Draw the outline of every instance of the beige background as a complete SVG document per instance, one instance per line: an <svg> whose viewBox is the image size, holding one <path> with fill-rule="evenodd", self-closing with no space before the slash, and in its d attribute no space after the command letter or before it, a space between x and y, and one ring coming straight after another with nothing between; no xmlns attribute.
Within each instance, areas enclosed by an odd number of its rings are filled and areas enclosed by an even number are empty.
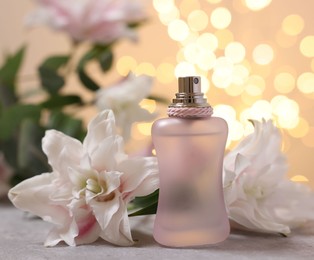
<svg viewBox="0 0 314 260"><path fill-rule="evenodd" d="M261 98L268 100L278 94L273 87L273 78L281 66L292 66L297 75L313 69L311 65L312 59L301 55L299 45L302 38L307 35L314 35L314 20L312 12L314 8L314 2L306 0L273 0L268 7L258 12L247 11L244 7L243 12L237 11L237 6L241 5L241 0L224 0L215 5L205 0L190 0L191 8L199 7L210 14L216 6L225 6L232 12L232 22L228 29L233 33L234 39L243 43L247 51L247 59L250 60L254 46L261 42L266 42L274 46L275 54L275 60L267 68L256 66L252 69L264 76L267 84L266 90ZM33 1L27 0L0 0L0 50L1 54L14 51L23 44L27 44L27 53L20 79L20 94L36 88L35 68L44 58L52 54L67 53L70 48L70 42L66 34L53 32L48 28L42 27L34 29L28 29L23 26L24 17L33 9ZM145 62L150 63L157 68L161 63L166 62L177 65L176 56L179 49L179 44L169 38L166 27L160 21L152 5L152 1L145 1L150 18L149 22L139 30L139 37L140 41L136 44L125 41L121 42L115 49L116 61L121 57L127 55L134 57L138 64ZM314 149L313 144L314 136L313 95L305 95L296 88L287 94L288 97L297 101L300 107L300 114L309 124L311 131L301 138L293 138L287 130L282 130L284 141L284 151L287 155L290 167L289 176L302 175L308 179L307 183L314 188L314 173L313 169ZM298 14L305 20L304 30L297 36L290 39L293 43L287 48L283 48L276 44L276 36L282 21L288 14ZM241 111L250 105L243 103L240 97L229 97L222 89L218 89L212 85L207 95L212 105L221 104L227 104L233 106L239 115ZM153 92L171 98L176 89L175 79L167 85L155 80ZM106 75L101 75L96 71L94 72L97 79L103 86L109 85L120 77L114 65L112 72ZM74 91L81 88L74 78L67 90ZM77 114L88 120L94 111L84 112ZM138 148L142 147L147 142L148 136L136 142ZM165 110L163 106L158 109L160 116L165 116ZM222 55L224 50L217 51L217 56ZM87 99L90 97L90 93L84 92ZM178 7L184 1L176 1ZM203 31L213 32L211 27ZM4 57L0 55L0 63ZM237 143L233 142L230 147L232 147ZM207 77L210 78L210 70Z"/></svg>

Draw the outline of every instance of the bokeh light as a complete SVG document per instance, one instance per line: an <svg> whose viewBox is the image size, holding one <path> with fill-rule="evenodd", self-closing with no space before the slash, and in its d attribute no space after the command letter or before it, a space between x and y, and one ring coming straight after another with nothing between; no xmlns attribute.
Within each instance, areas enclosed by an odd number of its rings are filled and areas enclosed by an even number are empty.
<svg viewBox="0 0 314 260"><path fill-rule="evenodd" d="M183 20L177 19L169 23L168 29L168 33L171 39L175 40L176 41L183 41L189 34L189 28L187 24Z"/></svg>
<svg viewBox="0 0 314 260"><path fill-rule="evenodd" d="M151 113L154 113L156 110L156 102L155 100L147 99L143 99L139 104L142 108L147 110Z"/></svg>
<svg viewBox="0 0 314 260"><path fill-rule="evenodd" d="M191 10L196 10L200 9L200 2L197 0L182 0L179 7L180 11L180 14L184 17L188 17L189 13L190 15Z"/></svg>
<svg viewBox="0 0 314 260"><path fill-rule="evenodd" d="M156 70L153 64L147 62L143 62L139 64L138 65L135 70L135 74L138 75L142 75L142 74L154 77L156 74Z"/></svg>
<svg viewBox="0 0 314 260"><path fill-rule="evenodd" d="M314 43L314 36L312 35L310 35L303 38L300 44L300 50L303 55L307 57L314 57L314 47L313 49Z"/></svg>
<svg viewBox="0 0 314 260"><path fill-rule="evenodd" d="M168 84L169 83L173 82L175 79L175 75L174 71L175 69L174 65L169 63L162 63L157 67L156 74L157 80L162 83Z"/></svg>
<svg viewBox="0 0 314 260"><path fill-rule="evenodd" d="M314 127L310 127L307 134L301 139L303 144L308 147L309 147L313 148L314 146Z"/></svg>
<svg viewBox="0 0 314 260"><path fill-rule="evenodd" d="M291 178L289 179L295 182L308 182L309 181L308 178L307 178L303 175L296 175Z"/></svg>
<svg viewBox="0 0 314 260"><path fill-rule="evenodd" d="M153 0L153 5L156 11L160 13L168 13L173 9L174 5L174 0Z"/></svg>
<svg viewBox="0 0 314 260"><path fill-rule="evenodd" d="M196 42L198 45L199 46L205 49L207 49L213 52L218 48L218 40L216 36L210 33L203 33L198 37Z"/></svg>
<svg viewBox="0 0 314 260"><path fill-rule="evenodd" d="M208 23L208 19L209 21L207 14L202 10L195 10L191 12L188 17L188 24L192 31L199 31L203 30L207 27Z"/></svg>
<svg viewBox="0 0 314 260"><path fill-rule="evenodd" d="M234 40L234 38L233 33L229 30L227 29L223 29L225 30L219 30L215 32L215 36L217 37L218 41L218 48L222 50L224 50L224 49L228 44Z"/></svg>
<svg viewBox="0 0 314 260"><path fill-rule="evenodd" d="M260 44L256 46L253 51L253 59L255 62L256 63L260 65L266 65L273 61L274 56L274 52L271 46L267 44Z"/></svg>
<svg viewBox="0 0 314 260"><path fill-rule="evenodd" d="M254 96L258 96L262 94L264 92L266 84L264 79L261 76L257 75L253 75L249 77L247 82L246 85L245 90L249 95Z"/></svg>
<svg viewBox="0 0 314 260"><path fill-rule="evenodd" d="M299 90L303 93L307 94L314 93L314 73L310 72L305 72L300 75L297 80L297 86Z"/></svg>
<svg viewBox="0 0 314 260"><path fill-rule="evenodd" d="M245 3L248 8L253 11L258 11L266 7L270 4L272 0L245 0Z"/></svg>
<svg viewBox="0 0 314 260"><path fill-rule="evenodd" d="M183 62L185 61L178 63L176 67L175 68L175 75L178 79L178 77L183 77L189 75L195 75L196 71L194 65L188 62Z"/></svg>
<svg viewBox="0 0 314 260"><path fill-rule="evenodd" d="M285 72L283 72L276 75L274 81L274 86L276 90L280 93L289 93L294 89L296 82L294 77L292 74Z"/></svg>
<svg viewBox="0 0 314 260"><path fill-rule="evenodd" d="M129 56L121 56L123 57L119 58L116 64L116 68L119 74L123 76L127 76L128 75L130 71L134 71L135 70L137 66L137 62L133 57Z"/></svg>
<svg viewBox="0 0 314 260"><path fill-rule="evenodd" d="M298 15L295 14L285 17L282 23L282 29L286 34L294 36L300 34L302 31L304 27L304 21L302 17Z"/></svg>
<svg viewBox="0 0 314 260"><path fill-rule="evenodd" d="M241 43L237 42L232 42L228 44L225 49L225 56L228 57L231 61L235 63L239 63L243 61L245 57L246 52L245 48Z"/></svg>
<svg viewBox="0 0 314 260"><path fill-rule="evenodd" d="M299 120L298 125L294 128L288 130L288 131L290 135L291 136L295 138L299 138L303 137L308 133L309 129L309 123L303 118L299 118Z"/></svg>
<svg viewBox="0 0 314 260"><path fill-rule="evenodd" d="M224 29L228 27L230 25L232 17L230 12L227 8L221 7L217 7L219 8L214 9L212 13L211 12L210 20L213 27L217 29Z"/></svg>

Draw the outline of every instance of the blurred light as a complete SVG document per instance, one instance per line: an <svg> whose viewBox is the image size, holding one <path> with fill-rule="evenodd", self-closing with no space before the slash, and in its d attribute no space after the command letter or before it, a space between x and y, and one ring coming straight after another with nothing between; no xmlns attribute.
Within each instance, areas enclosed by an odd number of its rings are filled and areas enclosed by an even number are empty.
<svg viewBox="0 0 314 260"><path fill-rule="evenodd" d="M157 80L162 83L166 83L164 84L171 83L175 78L174 69L175 69L173 65L169 63L162 63L157 67L156 74Z"/></svg>
<svg viewBox="0 0 314 260"><path fill-rule="evenodd" d="M184 52L184 48L181 48L177 53L176 57L176 61L179 63L180 62L185 61Z"/></svg>
<svg viewBox="0 0 314 260"><path fill-rule="evenodd" d="M118 73L123 76L127 76L128 75L130 71L134 71L137 65L137 63L135 59L133 57L129 56L122 56L122 57L118 59L116 66Z"/></svg>
<svg viewBox="0 0 314 260"><path fill-rule="evenodd" d="M272 61L274 57L274 53L272 48L270 45L266 44L260 44L256 46L253 51L253 59L255 62L256 63L260 65L264 65L268 64Z"/></svg>
<svg viewBox="0 0 314 260"><path fill-rule="evenodd" d="M216 62L214 69L214 73L212 75L212 80L216 87L221 88L225 88L229 86L232 82L233 66L231 60L225 57L221 57L217 59Z"/></svg>
<svg viewBox="0 0 314 260"><path fill-rule="evenodd" d="M174 0L153 0L153 5L156 11L160 13L167 13L171 11L172 8L173 10L174 4Z"/></svg>
<svg viewBox="0 0 314 260"><path fill-rule="evenodd" d="M297 86L300 91L306 94L314 93L314 73L310 72L305 72L300 75L297 80Z"/></svg>
<svg viewBox="0 0 314 260"><path fill-rule="evenodd" d="M232 141L236 141L239 140L243 137L244 133L244 129L243 125L239 122L235 120L233 122L232 120L229 130L229 137Z"/></svg>
<svg viewBox="0 0 314 260"><path fill-rule="evenodd" d="M218 40L216 36L210 33L202 33L198 38L196 42L199 46L205 49L212 50L210 51L215 51L217 49L218 45Z"/></svg>
<svg viewBox="0 0 314 260"><path fill-rule="evenodd" d="M253 75L249 77L247 82L246 85L245 90L249 95L254 96L258 96L262 94L264 92L266 84L264 79L260 76L256 75Z"/></svg>
<svg viewBox="0 0 314 260"><path fill-rule="evenodd" d="M309 126L308 122L304 119L303 118L299 118L299 120L298 125L294 128L288 130L289 134L293 137L295 138L299 138L303 137L307 134L309 130Z"/></svg>
<svg viewBox="0 0 314 260"><path fill-rule="evenodd" d="M246 52L245 48L241 43L237 42L232 42L228 44L225 49L225 56L231 59L233 63L238 63L243 61L245 57Z"/></svg>
<svg viewBox="0 0 314 260"><path fill-rule="evenodd" d="M297 35L301 33L304 27L304 21L302 17L298 15L294 14L286 17L285 18L282 23L282 29L286 34L294 36Z"/></svg>
<svg viewBox="0 0 314 260"><path fill-rule="evenodd" d="M178 63L175 69L175 74L177 78L180 77L184 77L188 75L195 75L195 67L191 63L182 61L184 62L182 62Z"/></svg>
<svg viewBox="0 0 314 260"><path fill-rule="evenodd" d="M243 88L244 90L244 84L247 79L249 75L249 71L248 70L245 66L237 64L238 65L234 65L233 70L233 78L232 82L237 85L241 85L243 86L242 90Z"/></svg>
<svg viewBox="0 0 314 260"><path fill-rule="evenodd" d="M254 119L259 120L266 119L264 120L272 119L272 107L270 103L266 100L257 100L250 109L250 113L249 114L250 118L247 119Z"/></svg>
<svg viewBox="0 0 314 260"><path fill-rule="evenodd" d="M200 55L201 50L197 44L195 43L191 43L187 45L186 45L184 49L184 56L186 60L187 61L194 64L196 63Z"/></svg>
<svg viewBox="0 0 314 260"><path fill-rule="evenodd" d="M314 147L314 127L310 127L308 132L307 135L306 135L301 139L304 145L306 145L308 147Z"/></svg>
<svg viewBox="0 0 314 260"><path fill-rule="evenodd" d="M196 10L200 9L200 4L198 0L182 0L179 7L181 15L184 17L186 17L190 14L191 10Z"/></svg>
<svg viewBox="0 0 314 260"><path fill-rule="evenodd" d="M312 35L311 35L303 38L300 44L300 50L303 55L307 57L314 57L314 47L313 49L314 43L314 36Z"/></svg>
<svg viewBox="0 0 314 260"><path fill-rule="evenodd" d="M203 51L199 54L201 54L198 58L197 62L197 66L201 69L207 71L213 68L216 62L216 56L213 52L209 51Z"/></svg>
<svg viewBox="0 0 314 260"><path fill-rule="evenodd" d="M258 11L266 7L270 4L272 0L245 0L245 2L248 8L253 11Z"/></svg>
<svg viewBox="0 0 314 260"><path fill-rule="evenodd" d="M243 103L249 106L252 106L254 102L255 102L261 98L263 97L261 96L253 96L249 94L245 91L243 91L241 95L241 99Z"/></svg>
<svg viewBox="0 0 314 260"><path fill-rule="evenodd" d="M151 134L151 129L152 123L139 123L138 125L137 123L137 127L140 133L146 136L150 136Z"/></svg>
<svg viewBox="0 0 314 260"><path fill-rule="evenodd" d="M136 75L141 75L143 74L148 75L154 77L156 74L156 70L154 66L150 63L146 62L142 62L144 63L141 63L136 67L135 72Z"/></svg>
<svg viewBox="0 0 314 260"><path fill-rule="evenodd" d="M156 155L156 150L154 149L152 149L152 153L155 157Z"/></svg>
<svg viewBox="0 0 314 260"><path fill-rule="evenodd" d="M203 93L207 93L209 91L210 87L210 83L208 79L206 78L208 77L202 76L201 75L201 79L202 91Z"/></svg>
<svg viewBox="0 0 314 260"><path fill-rule="evenodd" d="M280 29L276 34L276 41L278 44L280 46L284 48L288 48L293 46L296 42L298 37L286 34L283 30Z"/></svg>
<svg viewBox="0 0 314 260"><path fill-rule="evenodd" d="M291 178L289 179L295 182L308 182L309 181L305 176L301 175L296 175Z"/></svg>
<svg viewBox="0 0 314 260"><path fill-rule="evenodd" d="M223 0L207 0L207 2L209 2L211 4L217 4L221 2Z"/></svg>
<svg viewBox="0 0 314 260"><path fill-rule="evenodd" d="M188 36L182 41L181 42L182 45L185 46L191 43L195 43L197 39L199 36L198 32L189 31L188 34Z"/></svg>
<svg viewBox="0 0 314 260"><path fill-rule="evenodd" d="M132 139L137 140L143 140L147 137L143 135L139 130L137 125L135 124L133 124L131 131L131 133Z"/></svg>
<svg viewBox="0 0 314 260"><path fill-rule="evenodd" d="M314 70L314 57L311 62L311 68L313 72Z"/></svg>
<svg viewBox="0 0 314 260"><path fill-rule="evenodd" d="M213 27L217 29L224 29L228 27L230 25L232 17L230 12L227 8L221 7L217 7L219 8L214 9L212 13L211 12L210 20Z"/></svg>
<svg viewBox="0 0 314 260"><path fill-rule="evenodd" d="M280 93L288 93L292 91L294 89L295 85L295 79L292 74L286 72L282 72L282 73L277 74L274 80L274 86L276 90Z"/></svg>
<svg viewBox="0 0 314 260"><path fill-rule="evenodd" d="M159 18L162 24L163 23L165 25L170 25L168 24L174 20L179 19L180 15L178 8L174 6L169 12L165 13L159 13Z"/></svg>
<svg viewBox="0 0 314 260"><path fill-rule="evenodd" d="M277 121L280 127L288 129L290 129L294 128L298 125L299 121L299 106L297 102L293 100L283 96L277 96L275 101L272 100L271 105L272 103L273 110L273 114L277 116Z"/></svg>
<svg viewBox="0 0 314 260"><path fill-rule="evenodd" d="M168 33L171 39L175 40L176 41L183 41L189 34L189 30L188 26L183 20L177 19L169 23L168 29Z"/></svg>
<svg viewBox="0 0 314 260"><path fill-rule="evenodd" d="M224 119L228 122L235 121L236 119L236 113L235 109L232 106L221 104L214 106L213 110L214 112L214 116L223 118Z"/></svg>
<svg viewBox="0 0 314 260"><path fill-rule="evenodd" d="M139 104L143 109L147 110L151 113L154 113L156 109L156 102L155 100L147 99L143 99Z"/></svg>
<svg viewBox="0 0 314 260"><path fill-rule="evenodd" d="M208 17L206 13L204 11L200 10L195 10L191 12L188 17L188 24L190 28L194 31L199 31L203 30L207 27L208 23Z"/></svg>
<svg viewBox="0 0 314 260"><path fill-rule="evenodd" d="M234 38L232 32L230 30L226 29L224 30L219 30L215 32L215 36L217 37L218 41L218 48L224 50L227 45L231 42L232 42Z"/></svg>
<svg viewBox="0 0 314 260"><path fill-rule="evenodd" d="M226 89L225 87L225 92L230 96L237 96L241 95L244 90L244 85L242 85L230 84Z"/></svg>

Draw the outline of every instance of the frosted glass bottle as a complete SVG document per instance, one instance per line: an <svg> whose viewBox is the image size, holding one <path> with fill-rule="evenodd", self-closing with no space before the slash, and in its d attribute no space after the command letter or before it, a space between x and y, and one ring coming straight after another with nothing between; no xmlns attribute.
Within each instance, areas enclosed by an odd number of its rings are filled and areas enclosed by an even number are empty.
<svg viewBox="0 0 314 260"><path fill-rule="evenodd" d="M222 184L222 169L223 159L228 130L226 122L222 118L211 117L212 111L200 91L200 77L195 77L179 78L179 92L168 110L169 118L157 120L152 126L152 137L157 156L160 174L160 186L159 199L153 234L156 241L163 245L173 247L185 247L219 243L228 237L230 230L228 218L225 207Z"/></svg>

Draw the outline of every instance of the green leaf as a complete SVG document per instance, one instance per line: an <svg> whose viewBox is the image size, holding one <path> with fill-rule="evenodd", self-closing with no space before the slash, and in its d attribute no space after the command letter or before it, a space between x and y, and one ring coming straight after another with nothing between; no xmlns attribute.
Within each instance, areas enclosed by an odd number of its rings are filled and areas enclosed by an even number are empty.
<svg viewBox="0 0 314 260"><path fill-rule="evenodd" d="M113 54L110 48L110 46L104 45L105 46L100 45L96 45L87 52L80 60L77 67L77 71L80 79L84 86L88 88L90 90L95 91L99 89L99 85L86 73L86 66L89 62L93 60L97 60L99 63L101 68L104 72L109 70L111 68L113 61Z"/></svg>
<svg viewBox="0 0 314 260"><path fill-rule="evenodd" d="M158 203L156 202L152 204L133 213L129 214L129 217L137 216L146 215L156 214Z"/></svg>
<svg viewBox="0 0 314 260"><path fill-rule="evenodd" d="M88 76L84 69L82 69L78 72L80 81L82 82L84 86L90 90L95 91L96 91L101 88L100 87L93 79Z"/></svg>
<svg viewBox="0 0 314 260"><path fill-rule="evenodd" d="M23 119L30 118L38 122L40 118L41 111L41 107L40 106L32 105L26 105L18 104L16 105L10 106L9 108L3 111L1 116L0 117L0 140L9 138L9 137L14 135L17 131L19 126Z"/></svg>
<svg viewBox="0 0 314 260"><path fill-rule="evenodd" d="M25 46L22 46L17 52L17 53L7 58L4 64L0 69L0 82L5 83L12 83L15 81L16 77L17 74L21 66L24 56L25 50Z"/></svg>
<svg viewBox="0 0 314 260"><path fill-rule="evenodd" d="M84 129L82 121L78 119L71 117L71 116L64 113L62 111L56 110L51 113L47 126L47 127L51 129L55 129L75 138L76 138L82 141L85 136L85 129Z"/></svg>
<svg viewBox="0 0 314 260"><path fill-rule="evenodd" d="M135 198L131 203L136 207L145 207L154 203L158 202L159 192L159 190L157 190L152 193L146 196L138 197Z"/></svg>
<svg viewBox="0 0 314 260"><path fill-rule="evenodd" d="M155 214L157 209L159 193L159 190L157 190L152 193L146 196L141 197L137 197L130 203L132 206L132 208L142 208L128 215L131 216L135 216L144 215Z"/></svg>
<svg viewBox="0 0 314 260"><path fill-rule="evenodd" d="M64 86L65 82L64 78L61 76L55 71L45 67L40 67L39 69L39 73L41 84L49 93L54 94L56 93Z"/></svg>
<svg viewBox="0 0 314 260"><path fill-rule="evenodd" d="M104 51L99 54L98 59L100 65L103 72L104 72L108 71L111 67L113 62L113 54L111 50L109 49L105 49Z"/></svg>
<svg viewBox="0 0 314 260"><path fill-rule="evenodd" d="M23 120L21 124L19 137L17 159L18 157L17 163L18 161L17 167L21 170L22 178L25 179L41 173L46 172L50 170L47 160L47 158L43 152L41 146L41 141L44 136L45 132L43 128L39 126L37 122L28 118Z"/></svg>
<svg viewBox="0 0 314 260"><path fill-rule="evenodd" d="M48 109L59 108L63 107L64 106L76 104L78 105L82 105L83 103L81 98L79 97L81 96L73 95L67 95L63 96L55 94L51 96L50 96L48 100L44 101L41 105L43 107Z"/></svg>
<svg viewBox="0 0 314 260"><path fill-rule="evenodd" d="M65 55L62 55L58 56L53 56L48 58L44 61L40 67L45 67L53 70L57 70L66 64L69 60L69 56Z"/></svg>
<svg viewBox="0 0 314 260"><path fill-rule="evenodd" d="M83 56L80 60L78 64L77 71L83 70L87 63L92 60L96 58L99 52L97 48L98 47L94 47L91 49L86 53Z"/></svg>
<svg viewBox="0 0 314 260"><path fill-rule="evenodd" d="M15 91L15 83L17 74L21 66L24 56L25 51L25 47L23 47L18 50L16 54L13 55L8 57L3 65L0 69L0 100L3 106L7 107L17 102L17 99Z"/></svg>
<svg viewBox="0 0 314 260"><path fill-rule="evenodd" d="M164 104L169 105L170 101L167 99L163 97L152 95L151 95L147 97L147 99L151 99L156 101L157 102Z"/></svg>
<svg viewBox="0 0 314 260"><path fill-rule="evenodd" d="M56 93L64 86L65 82L64 77L60 74L59 69L68 62L69 58L68 56L52 56L54 57L50 57L43 62L38 68L40 79L42 85L49 93L54 94Z"/></svg>

